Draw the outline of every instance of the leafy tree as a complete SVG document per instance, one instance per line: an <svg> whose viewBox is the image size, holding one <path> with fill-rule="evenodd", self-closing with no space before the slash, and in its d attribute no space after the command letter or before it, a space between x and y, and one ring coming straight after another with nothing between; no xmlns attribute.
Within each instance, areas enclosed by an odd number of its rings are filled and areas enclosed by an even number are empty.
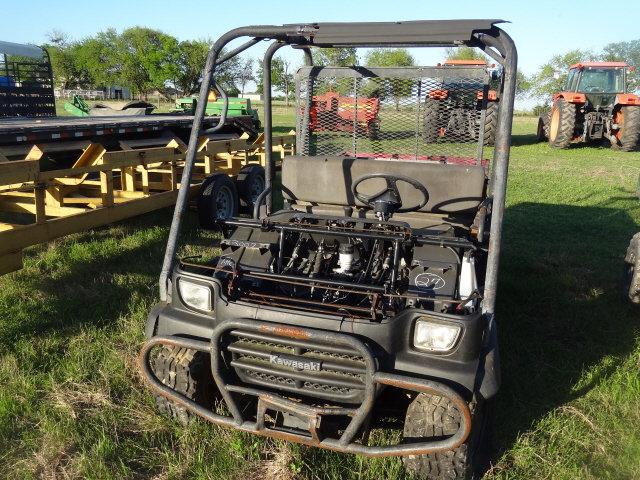
<svg viewBox="0 0 640 480"><path fill-rule="evenodd" d="M76 61L76 52L78 44L72 41L66 33L55 30L48 34L48 43L44 46L49 55L54 76L54 83L57 88L67 89L74 86L81 86L85 84L89 81L87 72L80 68Z"/></svg>
<svg viewBox="0 0 640 480"><path fill-rule="evenodd" d="M186 41L180 42L178 46L177 65L177 74L174 82L177 89L181 91L183 95L189 95L198 91L202 78L202 74L209 48L209 42L204 40L195 40L193 41Z"/></svg>
<svg viewBox="0 0 640 480"><path fill-rule="evenodd" d="M286 105L289 106L291 95L293 93L294 77L290 61L279 57L275 57L272 59L271 70L271 80L273 87L285 94ZM264 92L263 73L263 62L258 62L257 76L256 80L258 93L263 94Z"/></svg>
<svg viewBox="0 0 640 480"><path fill-rule="evenodd" d="M601 58L604 61L623 61L633 66L640 67L640 39L631 41L610 43L604 46ZM640 76L636 70L627 72L628 90L633 91L640 89Z"/></svg>
<svg viewBox="0 0 640 480"><path fill-rule="evenodd" d="M241 65L236 79L241 95L244 95L246 85L251 81L255 80L253 73L253 68L254 60L248 57Z"/></svg>
<svg viewBox="0 0 640 480"><path fill-rule="evenodd" d="M175 79L178 75L177 61L178 57L178 43L175 38L160 31L142 27L132 27L122 32L118 40L118 49L115 54L119 59L120 68L119 77L123 83L129 85L138 93L146 96L152 90L164 91L168 80Z"/></svg>
<svg viewBox="0 0 640 480"><path fill-rule="evenodd" d="M446 60L479 60L486 61L486 56L479 50L475 48L466 46L459 47L451 47L446 49Z"/></svg>
<svg viewBox="0 0 640 480"><path fill-rule="evenodd" d="M529 80L531 87L531 92L534 97L543 98L547 98L553 94L564 89L568 75L568 66L582 61L595 60L598 56L593 52L576 49L562 54L554 55L548 62L542 65L539 69Z"/></svg>
<svg viewBox="0 0 640 480"><path fill-rule="evenodd" d="M342 48L318 48L313 50L314 64L325 66L351 66L357 64L356 48L346 47Z"/></svg>
<svg viewBox="0 0 640 480"><path fill-rule="evenodd" d="M98 33L93 37L87 38L78 43L74 51L75 62L78 68L85 71L94 87L103 87L119 83L119 79L121 67L120 59L117 54L117 50L120 45L119 37L115 29L110 29Z"/></svg>
<svg viewBox="0 0 640 480"><path fill-rule="evenodd" d="M415 65L415 60L407 50L402 48L396 49L385 48L387 49L379 49L371 50L366 57L365 62L367 66L378 67L406 67ZM399 110L400 98L410 95L414 84L414 80L395 78L389 80L389 89L379 89L370 93L370 94L379 96L381 98L391 96L395 104L396 110Z"/></svg>

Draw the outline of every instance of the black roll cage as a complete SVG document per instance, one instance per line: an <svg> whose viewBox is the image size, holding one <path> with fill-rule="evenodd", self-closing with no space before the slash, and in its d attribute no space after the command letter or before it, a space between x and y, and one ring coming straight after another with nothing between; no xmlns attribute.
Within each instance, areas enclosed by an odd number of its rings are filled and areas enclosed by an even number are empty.
<svg viewBox="0 0 640 480"><path fill-rule="evenodd" d="M279 26L249 26L237 28L222 35L212 46L206 62L175 209L170 230L159 282L161 301L167 301L168 282L171 275L183 218L186 210L198 138L200 134L210 88L217 88L223 99L223 109L219 122L204 133L212 133L222 128L226 120L228 105L227 95L214 79L215 70L217 66L263 40L273 40L265 53L263 62L264 110L264 141L266 158L265 191L267 213L272 209L272 186L274 173L272 152L271 61L277 50L286 45L303 50L307 64L312 65L310 47L326 48L343 47L453 47L462 45L479 48L503 67L502 89L488 197L492 198L491 232L489 243L482 312L487 316L489 331L494 329L494 315L510 146L510 141L516 81L517 53L515 45L510 36L495 25L505 21L496 19L478 20L445 20L423 21L290 24ZM252 37L248 41L221 57L222 50L229 42L241 37Z"/></svg>

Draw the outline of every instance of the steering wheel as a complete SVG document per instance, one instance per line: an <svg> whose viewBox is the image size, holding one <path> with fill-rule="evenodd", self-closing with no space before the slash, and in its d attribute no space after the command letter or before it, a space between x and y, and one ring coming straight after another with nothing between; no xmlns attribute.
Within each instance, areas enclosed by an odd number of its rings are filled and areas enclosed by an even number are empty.
<svg viewBox="0 0 640 480"><path fill-rule="evenodd" d="M427 204L429 199L429 195L427 190L424 185L413 179L405 176L395 175L380 173L374 173L365 175L355 180L352 184L351 189L354 197L369 206L373 208L375 212L387 217L394 213L410 212L419 210ZM412 186L422 194L422 201L417 205L410 207L402 208L402 200L396 183L400 181L406 183ZM364 181L375 178L381 178L385 180L386 186L378 192L370 195L364 195L358 191L358 186Z"/></svg>

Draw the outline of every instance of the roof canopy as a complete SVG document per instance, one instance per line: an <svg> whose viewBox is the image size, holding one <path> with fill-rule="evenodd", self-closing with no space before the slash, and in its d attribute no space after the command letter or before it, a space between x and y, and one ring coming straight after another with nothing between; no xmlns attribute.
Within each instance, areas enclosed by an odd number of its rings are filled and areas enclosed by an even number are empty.
<svg viewBox="0 0 640 480"><path fill-rule="evenodd" d="M629 67L628 63L622 62L581 62L570 66L571 70L575 68L580 69L587 67L615 68L625 67Z"/></svg>
<svg viewBox="0 0 640 480"><path fill-rule="evenodd" d="M38 46L21 44L10 42L0 41L0 54L13 55L41 59L45 56L44 50Z"/></svg>

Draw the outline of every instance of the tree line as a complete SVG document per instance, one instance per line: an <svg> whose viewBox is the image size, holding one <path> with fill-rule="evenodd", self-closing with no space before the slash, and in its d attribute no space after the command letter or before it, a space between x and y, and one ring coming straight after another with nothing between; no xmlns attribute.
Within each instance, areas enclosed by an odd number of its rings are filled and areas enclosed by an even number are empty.
<svg viewBox="0 0 640 480"><path fill-rule="evenodd" d="M161 31L144 27L132 27L119 32L114 29L108 29L81 40L73 40L63 32L52 32L45 47L50 54L56 87L63 89L78 88L98 88L113 85L128 86L136 95L145 96L156 90L168 97L175 94L189 95L198 91L203 67L212 42L207 39L181 41ZM567 78L569 65L583 61L597 60L608 61L624 61L631 65L640 66L640 40L608 43L599 51L575 49L552 57L531 75L517 74L517 96L540 99L547 104L552 93L563 90ZM360 60L354 48L333 48L329 49L313 49L314 64L344 66L361 63L368 66L415 66L415 60L407 49L378 49L370 51ZM262 93L262 63L250 58L234 57L217 68L216 81L231 95L244 94L249 84L255 81L258 93ZM283 95L288 102L294 90L294 72L297 67L288 58L276 56L272 64L272 83ZM480 59L494 62L476 49L465 47L447 49L445 56L449 59ZM631 92L640 88L640 78L636 72L630 72L628 79Z"/></svg>

